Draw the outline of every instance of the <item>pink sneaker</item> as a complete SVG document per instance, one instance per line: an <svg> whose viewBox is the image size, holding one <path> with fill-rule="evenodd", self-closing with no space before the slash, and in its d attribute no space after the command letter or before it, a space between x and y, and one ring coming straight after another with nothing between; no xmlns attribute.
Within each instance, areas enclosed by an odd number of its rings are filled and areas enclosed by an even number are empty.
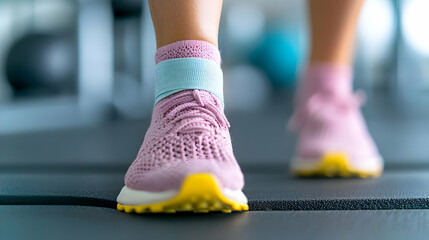
<svg viewBox="0 0 429 240"><path fill-rule="evenodd" d="M290 121L290 127L299 133L295 155L291 162L290 167L291 173L298 176L359 177L377 177L381 175L383 170L383 161L368 131L364 120L359 108L364 100L363 94L359 93L352 95L350 90L351 74L349 70L327 65L319 65L309 69L299 92L296 110Z"/></svg>
<svg viewBox="0 0 429 240"><path fill-rule="evenodd" d="M244 183L244 178L240 168L234 157L228 128L229 124L224 114L222 102L211 93L201 90L185 90L166 97L157 103L153 111L152 121L136 159L129 168L125 177L125 185L118 197L118 210L141 213L146 212L162 212L191 211L198 212L221 211L226 212L248 210L247 199L242 190Z"/></svg>

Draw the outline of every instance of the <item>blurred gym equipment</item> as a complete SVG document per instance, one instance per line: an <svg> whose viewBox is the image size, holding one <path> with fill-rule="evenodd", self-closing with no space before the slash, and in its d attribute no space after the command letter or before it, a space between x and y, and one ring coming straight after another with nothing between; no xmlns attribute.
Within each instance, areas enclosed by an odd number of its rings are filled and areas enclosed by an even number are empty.
<svg viewBox="0 0 429 240"><path fill-rule="evenodd" d="M229 68L224 69L224 90L226 98L225 99L225 107L227 111L258 111L265 107L268 102L267 100L271 91L269 81L264 73L257 68L251 65L244 65L239 65ZM246 89L246 91L236 91L236 89Z"/></svg>
<svg viewBox="0 0 429 240"><path fill-rule="evenodd" d="M142 13L143 3L141 0L112 0L112 7L114 15L116 18L129 17L133 17L135 16L140 17Z"/></svg>
<svg viewBox="0 0 429 240"><path fill-rule="evenodd" d="M65 37L57 36L50 34L30 34L24 36L13 44L6 59L6 75L9 83L17 93L41 90L54 91L64 90L71 87L77 70L76 65L76 49L70 40Z"/></svg>
<svg viewBox="0 0 429 240"><path fill-rule="evenodd" d="M287 33L287 32L279 30L268 30L264 35L260 44L256 46L250 57L253 64L261 69L268 77L273 87L277 89L281 89L287 87L292 87L297 79L298 73L298 65L299 55L301 54L299 41L296 36Z"/></svg>

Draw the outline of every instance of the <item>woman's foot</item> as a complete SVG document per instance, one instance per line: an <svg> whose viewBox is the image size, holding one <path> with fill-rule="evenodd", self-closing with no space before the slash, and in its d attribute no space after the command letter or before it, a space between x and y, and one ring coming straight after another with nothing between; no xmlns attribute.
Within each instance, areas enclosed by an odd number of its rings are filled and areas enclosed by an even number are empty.
<svg viewBox="0 0 429 240"><path fill-rule="evenodd" d="M351 94L351 71L345 67L321 64L309 68L299 89L295 112L290 122L291 127L298 132L298 138L295 155L291 162L290 167L292 174L299 176L357 177L379 177L383 170L383 161L368 131L359 107L363 102L363 94Z"/></svg>
<svg viewBox="0 0 429 240"><path fill-rule="evenodd" d="M219 62L213 61L213 57L219 54L217 48L201 41L181 41L158 50L157 62L161 62L157 68L157 85L161 84L155 95L163 98L156 103L153 111L151 124L136 159L129 168L125 177L125 186L117 198L118 204L117 208L126 212L161 212L172 213L178 211L187 211L200 212L219 211L226 212L248 210L247 199L242 190L244 183L244 177L233 153L229 131L229 124L224 114L223 103L219 97L211 92L203 90L185 90L176 92L180 87L177 83L190 86L208 73L221 72ZM161 69L166 66L164 60L176 65L165 70ZM170 80L171 76L176 77L184 75L181 81ZM223 79L211 79L211 83L215 85ZM207 89L216 90L211 84ZM205 84L210 79L202 79ZM178 62L177 59L186 59ZM172 91L177 93L168 94ZM169 84L174 87L169 88Z"/></svg>

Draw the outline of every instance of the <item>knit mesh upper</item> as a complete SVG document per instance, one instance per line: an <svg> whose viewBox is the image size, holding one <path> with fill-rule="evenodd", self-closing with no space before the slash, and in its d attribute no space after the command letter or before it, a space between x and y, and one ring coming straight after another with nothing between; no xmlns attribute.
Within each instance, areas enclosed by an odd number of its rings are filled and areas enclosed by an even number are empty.
<svg viewBox="0 0 429 240"><path fill-rule="evenodd" d="M222 102L212 94L202 90L186 90L164 98L155 106L152 117L152 121L136 159L130 167L125 177L125 182L128 187L138 190L155 191L162 191L170 189L177 189L181 184L183 179L188 173L203 172L213 173L224 187L233 190L241 189L244 184L243 175L234 157L228 128L229 124L223 112Z"/></svg>

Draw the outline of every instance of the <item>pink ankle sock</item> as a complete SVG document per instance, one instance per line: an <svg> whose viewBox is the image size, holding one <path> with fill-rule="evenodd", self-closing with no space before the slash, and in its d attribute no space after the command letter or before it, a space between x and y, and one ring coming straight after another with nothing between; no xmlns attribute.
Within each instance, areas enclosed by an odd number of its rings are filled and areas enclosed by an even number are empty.
<svg viewBox="0 0 429 240"><path fill-rule="evenodd" d="M318 92L327 92L340 95L348 95L352 93L352 70L350 66L346 65L342 65L326 63L320 63L309 66L301 80L300 85L298 89L298 102L303 100L305 101L314 94Z"/></svg>
<svg viewBox="0 0 429 240"><path fill-rule="evenodd" d="M178 58L200 58L214 61L215 63L220 64L221 62L220 52L216 46L212 44L205 41L195 40L186 40L184 41L178 41L168 45L162 47L157 50L155 57L156 64L166 60Z"/></svg>

